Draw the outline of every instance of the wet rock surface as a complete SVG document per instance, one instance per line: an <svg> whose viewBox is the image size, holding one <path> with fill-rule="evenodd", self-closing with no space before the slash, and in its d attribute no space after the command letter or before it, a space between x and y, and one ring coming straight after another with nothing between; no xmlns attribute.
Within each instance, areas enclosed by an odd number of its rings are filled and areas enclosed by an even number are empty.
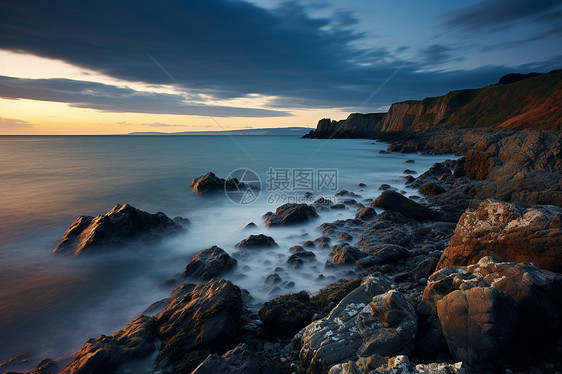
<svg viewBox="0 0 562 374"><path fill-rule="evenodd" d="M122 205L118 204L106 214L95 217L83 216L77 218L61 238L60 242L53 251L55 253L79 255L92 253L107 248L122 246L136 240L147 242L154 242L169 234L181 232L190 221L180 217L172 219L160 212L153 214L137 209L128 204Z"/></svg>
<svg viewBox="0 0 562 374"><path fill-rule="evenodd" d="M290 225L299 223L307 221L314 218L319 217L314 207L306 204L300 204L288 203L281 206L276 210L274 214L270 216L266 222L266 226Z"/></svg>
<svg viewBox="0 0 562 374"><path fill-rule="evenodd" d="M192 279L201 280L209 280L219 276L223 273L233 268L237 263L237 261L229 256L224 250L214 245L213 247L200 251L191 259L184 272L184 276Z"/></svg>
<svg viewBox="0 0 562 374"><path fill-rule="evenodd" d="M189 184L191 191L197 194L202 195L231 191L237 191L251 188L256 189L257 187L243 183L234 178L225 179L217 177L213 172L210 172L194 179Z"/></svg>

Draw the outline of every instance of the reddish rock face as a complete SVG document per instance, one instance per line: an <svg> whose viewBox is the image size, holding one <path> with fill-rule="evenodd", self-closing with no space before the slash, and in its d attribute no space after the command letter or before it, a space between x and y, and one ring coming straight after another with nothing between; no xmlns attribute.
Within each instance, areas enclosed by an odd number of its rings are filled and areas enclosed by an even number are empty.
<svg viewBox="0 0 562 374"><path fill-rule="evenodd" d="M480 204L476 210L467 210L461 217L448 247L443 253L437 266L437 270L449 266L462 266L476 263L481 257L490 256L502 261L523 262L533 262L542 268L556 272L562 272L562 208L543 205L531 206L523 204L502 202L487 200Z"/></svg>
<svg viewBox="0 0 562 374"><path fill-rule="evenodd" d="M478 152L470 150L466 153L465 160L465 166L464 166L466 175L469 179L480 180L484 180L490 178L493 164L492 159L489 155L483 152Z"/></svg>

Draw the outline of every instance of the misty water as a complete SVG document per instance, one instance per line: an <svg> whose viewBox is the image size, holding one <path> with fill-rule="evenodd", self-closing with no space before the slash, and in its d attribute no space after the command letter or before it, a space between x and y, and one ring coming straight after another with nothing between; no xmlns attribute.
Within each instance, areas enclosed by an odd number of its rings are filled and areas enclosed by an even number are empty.
<svg viewBox="0 0 562 374"><path fill-rule="evenodd" d="M262 215L304 192L266 191L273 184L270 170L317 169L338 170L337 190L347 189L362 195L357 201L378 196L378 188L383 182L403 189L403 170L407 168L422 172L447 156L424 156L413 154L378 154L388 145L368 140L311 140L285 136L64 136L39 136L15 137L2 136L0 144L0 362L20 352L30 352L30 366L42 358L67 359L89 338L112 333L122 327L154 302L168 296L175 285L165 282L182 271L193 253L216 244L233 255L236 251L234 244L251 234L263 233L273 237L280 247L239 258L236 270L224 276L249 291L258 303L283 293L305 290L315 293L322 286L344 276L347 269L327 270L323 265L329 251L316 249L316 262L294 271L286 265L290 247L321 236L320 223L355 217L355 209L320 211L320 218L306 224L285 228L266 228ZM102 215L118 203L127 203L152 213L161 211L172 217L180 215L192 221L185 232L152 245L140 245L90 256L60 256L51 253L60 237L78 215ZM237 168L248 168L259 174L263 189L256 202L241 205L232 203L226 196L201 197L189 192L189 180L211 171L223 178ZM271 293L263 278L277 269L283 280L296 283L293 288ZM317 196L334 196L328 188L315 192L319 184L315 180L312 191ZM259 227L249 230L244 228L252 221ZM415 159L415 164L403 164L408 158ZM359 188L357 183L366 183L367 187ZM316 279L320 273L325 279Z"/></svg>

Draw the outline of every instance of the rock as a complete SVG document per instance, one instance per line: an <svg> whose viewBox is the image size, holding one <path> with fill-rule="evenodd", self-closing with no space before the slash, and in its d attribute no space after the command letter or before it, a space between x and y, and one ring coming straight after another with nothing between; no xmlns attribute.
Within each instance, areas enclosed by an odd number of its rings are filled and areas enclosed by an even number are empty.
<svg viewBox="0 0 562 374"><path fill-rule="evenodd" d="M371 207L365 207L357 212L356 217L358 219L365 220L363 221L368 221L374 218L377 214L375 210Z"/></svg>
<svg viewBox="0 0 562 374"><path fill-rule="evenodd" d="M430 219L432 215L431 211L427 208L419 204L395 191L384 191L375 201L375 205L382 208L395 211L403 214L404 216L418 220L423 220Z"/></svg>
<svg viewBox="0 0 562 374"><path fill-rule="evenodd" d="M191 374L260 374L264 373L273 374L280 374L280 368L271 359L270 354L263 352L257 352L245 343L242 343L232 350L228 351L224 355L212 354L207 357Z"/></svg>
<svg viewBox="0 0 562 374"><path fill-rule="evenodd" d="M330 247L329 243L331 242L331 238L326 236L323 236L313 240L318 243L318 247L321 248L328 248Z"/></svg>
<svg viewBox="0 0 562 374"><path fill-rule="evenodd" d="M297 293L278 296L270 301L264 303L259 312L260 318L267 330L277 335L279 334L287 336L292 336L311 321L316 311L310 306L310 297L307 292L303 291Z"/></svg>
<svg viewBox="0 0 562 374"><path fill-rule="evenodd" d="M509 363L513 363L528 360L533 361L535 357L554 354L555 341L562 336L562 300L559 295L562 294L562 275L542 269L530 263L499 262L488 257L482 257L477 264L456 268L447 267L435 272L429 279L418 308L420 325L416 345L428 354L444 349L437 343L443 338L455 358L473 366L482 364L484 360L501 362L500 358Z"/></svg>
<svg viewBox="0 0 562 374"><path fill-rule="evenodd" d="M343 243L332 246L330 254L333 263L344 264L353 264L357 261L367 256L367 254L363 252L356 247L352 246L347 243Z"/></svg>
<svg viewBox="0 0 562 374"><path fill-rule="evenodd" d="M239 337L242 324L244 311L241 290L230 282L223 280L213 280L204 285L197 285L192 291L189 287L181 286L174 290L170 305L153 320L155 337L162 342L156 361L156 369L173 366L175 372L191 372L208 354L232 348Z"/></svg>
<svg viewBox="0 0 562 374"><path fill-rule="evenodd" d="M422 364L414 365L406 355L400 355L390 358L376 358L377 363L366 367L362 371L359 365L351 361L347 363L335 365L330 369L329 374L361 374L365 373L378 374L467 374L465 367L461 362L455 364L441 363ZM380 361L385 362L381 365L377 365Z"/></svg>
<svg viewBox="0 0 562 374"><path fill-rule="evenodd" d="M329 209L338 210L346 209L346 206L343 204L335 204L329 207L331 208Z"/></svg>
<svg viewBox="0 0 562 374"><path fill-rule="evenodd" d="M304 252L306 250L301 246L297 245L289 248L289 252L294 253Z"/></svg>
<svg viewBox="0 0 562 374"><path fill-rule="evenodd" d="M346 232L343 232L339 235L341 240L345 241L349 241L353 240L353 238L350 234Z"/></svg>
<svg viewBox="0 0 562 374"><path fill-rule="evenodd" d="M27 373L28 374L55 374L59 372L59 366L57 362L51 359L47 358L40 361L35 369Z"/></svg>
<svg viewBox="0 0 562 374"><path fill-rule="evenodd" d="M301 341L302 347L299 353L301 371L312 374L324 373L332 366L376 354L384 356L410 352L417 325L415 311L412 305L400 294L396 291L387 292L390 287L386 279L370 276L356 289L344 298L340 302L327 316L308 325L302 333Z"/></svg>
<svg viewBox="0 0 562 374"><path fill-rule="evenodd" d="M384 191L390 190L394 190L395 189L391 186L387 184L383 184L379 186L379 190Z"/></svg>
<svg viewBox="0 0 562 374"><path fill-rule="evenodd" d="M314 218L318 218L318 215L313 207L306 204L300 204L288 203L279 207L273 215L266 221L266 225L269 226L286 225L295 224L307 221Z"/></svg>
<svg viewBox="0 0 562 374"><path fill-rule="evenodd" d="M155 317L139 316L121 330L110 336L103 335L96 339L90 339L66 366L61 370L60 374L105 373L115 372L122 364L146 357L157 349L156 366L153 371L156 372L165 368L167 372L191 372L209 354L229 349L235 346L239 337L243 319L245 318L241 290L228 281L222 280L213 280L203 285L181 285L172 292L169 305Z"/></svg>
<svg viewBox="0 0 562 374"><path fill-rule="evenodd" d="M127 204L123 205L118 204L106 214L95 217L84 216L78 217L64 234L53 252L57 253L78 255L122 245L135 240L141 240L147 242L153 242L168 234L178 233L183 230L184 226L182 221L178 219L173 220L161 212L151 214L133 207Z"/></svg>
<svg viewBox="0 0 562 374"><path fill-rule="evenodd" d="M490 287L476 287L465 290L456 290L448 294L437 302L437 310L442 330L450 350L454 357L459 360L474 365L488 362L494 358L505 345L512 333L516 316L514 301L507 294Z"/></svg>
<svg viewBox="0 0 562 374"><path fill-rule="evenodd" d="M268 212L266 212L262 217L262 219L267 220L272 216L273 216L274 213L270 211Z"/></svg>
<svg viewBox="0 0 562 374"><path fill-rule="evenodd" d="M360 183L359 182L358 187L363 188L367 187L368 186L364 183Z"/></svg>
<svg viewBox="0 0 562 374"><path fill-rule="evenodd" d="M307 241L303 243L303 247L308 248L315 248L316 246L313 241L307 240L309 241Z"/></svg>
<svg viewBox="0 0 562 374"><path fill-rule="evenodd" d="M123 329L110 336L101 335L98 339L89 339L73 358L60 372L60 374L78 374L112 372L122 364L128 361L141 358L149 354L155 349L154 340L149 322L151 318L144 316L138 316Z"/></svg>
<svg viewBox="0 0 562 374"><path fill-rule="evenodd" d="M428 182L424 184L417 190L421 193L426 196L434 196L440 194L447 192L446 191L443 187L433 182Z"/></svg>
<svg viewBox="0 0 562 374"><path fill-rule="evenodd" d="M278 284L282 282L282 278L276 273L272 273L274 274L270 274L265 278L264 283L264 284L269 285L269 286Z"/></svg>
<svg viewBox="0 0 562 374"><path fill-rule="evenodd" d="M399 245L389 244L383 244L378 246L369 248L369 253L373 258L374 264L380 265L392 263L408 258L412 256L410 252L403 247Z"/></svg>
<svg viewBox="0 0 562 374"><path fill-rule="evenodd" d="M413 170L409 169L405 169L403 172L403 174L408 174L410 175L417 174L417 172Z"/></svg>
<svg viewBox="0 0 562 374"><path fill-rule="evenodd" d="M237 261L229 256L224 250L216 246L212 246L212 247L199 252L194 256L186 267L184 274L186 277L198 280L209 280L217 277L236 266Z"/></svg>
<svg viewBox="0 0 562 374"><path fill-rule="evenodd" d="M408 159L403 162L405 163L415 163L415 160L411 159Z"/></svg>
<svg viewBox="0 0 562 374"><path fill-rule="evenodd" d="M519 203L510 203L487 200L480 204L476 210L468 209L461 217L449 244L441 257L437 269L441 269L448 266L460 266L475 263L484 256L492 256L500 261L533 262L545 269L557 272L562 272L562 208L551 206L531 206Z"/></svg>
<svg viewBox="0 0 562 374"><path fill-rule="evenodd" d="M267 236L263 234L256 235L250 235L248 238L244 239L236 244L236 247L247 249L265 248L278 247L277 243L275 241L272 237Z"/></svg>
<svg viewBox="0 0 562 374"><path fill-rule="evenodd" d="M314 253L310 251L303 251L301 252L297 252L292 255L287 259L287 263L295 267L301 266L306 261L313 261L316 257Z"/></svg>
<svg viewBox="0 0 562 374"><path fill-rule="evenodd" d="M352 361L348 361L348 362L335 365L328 370L328 374L363 374L363 372L360 368L356 363Z"/></svg>
<svg viewBox="0 0 562 374"><path fill-rule="evenodd" d="M24 364L28 363L30 357L29 352L22 352L15 355L0 363L0 371L3 373L9 371L9 369L13 369L18 366Z"/></svg>
<svg viewBox="0 0 562 374"><path fill-rule="evenodd" d="M193 192L197 194L202 195L212 193L222 192L229 191L239 191L240 189L255 188L257 187L240 182L236 178L232 178L227 180L217 177L214 173L210 172L209 173L194 179L190 182L190 187Z"/></svg>
<svg viewBox="0 0 562 374"><path fill-rule="evenodd" d="M408 272L408 276L415 281L419 281L424 278L428 278L435 270L438 261L435 258L429 257L420 262L416 267L412 269Z"/></svg>
<svg viewBox="0 0 562 374"><path fill-rule="evenodd" d="M245 230L256 228L257 228L257 225L253 222L248 223L245 227Z"/></svg>

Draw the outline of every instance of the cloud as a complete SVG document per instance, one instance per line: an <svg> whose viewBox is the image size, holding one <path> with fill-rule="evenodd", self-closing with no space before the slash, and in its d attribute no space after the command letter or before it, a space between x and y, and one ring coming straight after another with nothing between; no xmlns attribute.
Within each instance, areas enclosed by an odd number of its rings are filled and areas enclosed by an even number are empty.
<svg viewBox="0 0 562 374"><path fill-rule="evenodd" d="M20 51L61 60L124 80L157 85L174 83L151 59L150 54L194 97L237 98L253 94L271 97L270 106L279 110L250 109L210 106L205 109L196 104L187 103L182 95L139 92L125 88L71 80L0 80L0 92L10 97L67 102L72 106L117 112L155 113L263 117L289 115L283 108L355 108L377 92L364 110L373 110L396 101L442 94L453 89L486 85L496 81L503 74L516 71L516 67L484 66L473 70L424 72L429 63L436 64L459 60L453 55L461 50L445 42L428 46L410 61L403 61L395 55L409 50L415 51L414 46L388 46L366 43L355 15L337 7L327 17L311 17L311 8L326 6L321 2L305 5L297 1L282 2L275 8L265 9L245 1L223 0L190 1L170 0L160 5L148 0L98 1L31 0L26 1L4 0L0 14L0 48ZM444 24L448 27L471 29L487 29L530 17L546 19L561 1L544 0L531 3L520 0L489 0L444 15ZM379 87L392 75L391 80L378 92Z"/></svg>
<svg viewBox="0 0 562 374"><path fill-rule="evenodd" d="M550 19L549 14L557 12L556 8L562 6L562 1L558 0L543 0L539 1L517 0L486 0L445 14L443 25L447 27L473 30L490 29L500 29L510 25L517 21L536 18L542 20Z"/></svg>
<svg viewBox="0 0 562 374"><path fill-rule="evenodd" d="M34 125L26 121L21 120L17 119L8 118L0 117L0 129L4 130L7 129L24 129L33 127Z"/></svg>
<svg viewBox="0 0 562 374"><path fill-rule="evenodd" d="M132 89L92 82L66 79L28 79L0 76L0 97L7 99L26 99L67 103L73 107L94 109L107 112L119 113L123 112L138 113L169 114L208 116L219 117L279 117L290 116L288 112L274 110L208 105L186 102L184 96L177 94L168 94L136 91Z"/></svg>

